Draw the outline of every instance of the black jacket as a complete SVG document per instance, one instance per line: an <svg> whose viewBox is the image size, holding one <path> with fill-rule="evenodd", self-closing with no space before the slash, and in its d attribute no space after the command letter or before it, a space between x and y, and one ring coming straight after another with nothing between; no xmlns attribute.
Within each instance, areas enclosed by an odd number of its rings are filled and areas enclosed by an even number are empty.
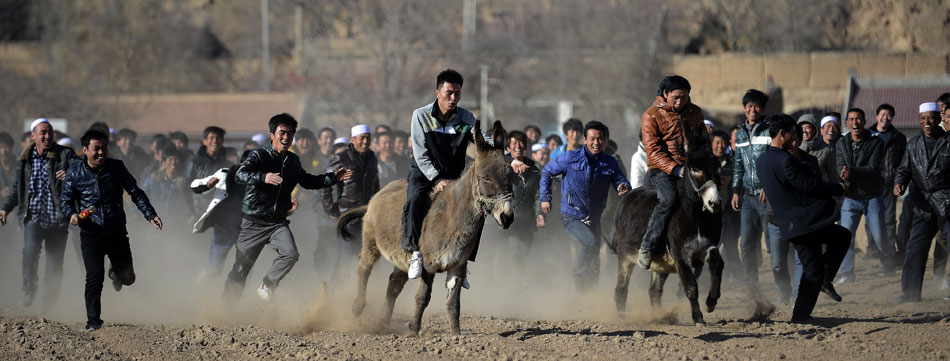
<svg viewBox="0 0 950 361"><path fill-rule="evenodd" d="M880 138L884 143L884 156L882 162L882 173L885 186L884 193L890 192L894 183L894 177L897 169L900 165L907 146L907 139L905 135L892 126L890 126L883 132L873 132L874 136Z"/></svg>
<svg viewBox="0 0 950 361"><path fill-rule="evenodd" d="M144 216L146 220L151 221L157 214L144 191L137 186L136 181L126 168L122 161L107 158L104 164L98 169L91 169L84 160L70 167L64 180L60 205L63 216L67 221L73 215L94 205L96 209L92 216L78 223L81 229L88 231L125 231L126 217L123 206L123 190L129 194L132 201Z"/></svg>
<svg viewBox="0 0 950 361"><path fill-rule="evenodd" d="M271 144L250 153L247 158L238 169L235 176L236 183L247 186L242 205L243 216L259 221L276 223L285 221L288 213L292 206L291 201L291 193L298 184L307 189L316 189L325 187L335 184L335 179L332 173L313 175L306 172L302 167L297 155L288 151L282 157ZM282 179L282 184L275 186L264 182L266 173L278 173Z"/></svg>
<svg viewBox="0 0 950 361"><path fill-rule="evenodd" d="M868 130L863 130L868 133L864 141L860 142L857 150L850 134L842 136L837 140L835 151L837 171L841 171L842 167L847 166L850 173L845 197L857 200L866 200L881 196L884 190L884 180L881 173L884 154L884 144L880 138L871 136Z"/></svg>
<svg viewBox="0 0 950 361"><path fill-rule="evenodd" d="M950 205L950 143L950 137L945 132L938 137L932 151L928 154L924 141L922 133L910 139L907 145L907 149L895 176L895 184L907 185L912 181L917 189L928 202L915 202L918 208L927 213L927 205L941 217L948 216ZM930 214L924 214L924 218L929 218Z"/></svg>
<svg viewBox="0 0 950 361"><path fill-rule="evenodd" d="M213 157L208 154L204 145L202 145L196 154L192 159L191 173L185 178L190 179L197 179L206 177L211 175L220 169L224 168L228 168L233 164L226 159L223 148L218 152L220 153L217 157Z"/></svg>
<svg viewBox="0 0 950 361"><path fill-rule="evenodd" d="M790 239L816 231L835 222L838 218L836 203L831 197L843 194L840 185L828 182L822 182L820 176L785 150L771 146L756 162L757 174L774 212L776 221L784 239Z"/></svg>
<svg viewBox="0 0 950 361"><path fill-rule="evenodd" d="M380 188L380 184L378 176L378 161L372 150L361 154L357 152L352 144L348 144L346 150L332 158L330 162L329 170L334 171L341 168L353 170L352 178L334 186L323 188L321 192L323 209L330 217L337 217L347 210L368 204L370 200ZM339 197L334 201L334 190L338 191Z"/></svg>
<svg viewBox="0 0 950 361"><path fill-rule="evenodd" d="M29 214L30 186L32 171L32 162L30 158L35 145L31 145L25 149L17 160L15 173L12 182L10 192L1 208L9 214L15 207L20 206L17 213L18 217L25 223L31 216ZM56 172L60 170L64 171L81 161L74 151L70 148L56 144L46 151L47 163L47 168L50 172L50 182L54 207L56 212L60 212L60 198L63 188L63 182L55 177ZM69 220L60 218L61 225L65 225Z"/></svg>
<svg viewBox="0 0 950 361"><path fill-rule="evenodd" d="M533 231L537 215L542 215L539 189L541 172L537 166L536 162L526 157L521 161L529 167L525 174L519 175L513 172L508 172L509 176L509 181L512 186L513 198L513 207L515 210L515 221L517 222L531 225ZM510 165L514 158L509 155L505 155L506 163Z"/></svg>

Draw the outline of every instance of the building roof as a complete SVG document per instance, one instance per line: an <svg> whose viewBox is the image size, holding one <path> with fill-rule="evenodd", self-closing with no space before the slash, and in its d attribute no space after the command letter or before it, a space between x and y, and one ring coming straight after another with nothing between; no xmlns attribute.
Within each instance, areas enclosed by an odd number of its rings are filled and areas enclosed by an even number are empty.
<svg viewBox="0 0 950 361"><path fill-rule="evenodd" d="M99 100L126 108L132 116L124 123L141 133L163 133L176 130L191 134L200 134L206 126L216 125L225 128L228 132L245 133L267 132L267 120L274 115L285 112L298 117L301 109L300 95L290 93L247 93L243 94L221 93L206 94L143 95L108 97Z"/></svg>
<svg viewBox="0 0 950 361"><path fill-rule="evenodd" d="M917 77L881 77L853 78L847 108L857 107L865 111L869 123L874 121L874 112L880 104L887 103L893 106L896 112L893 123L895 127L904 129L919 128L918 107L921 103L935 101L940 94L950 91L950 76L940 75L942 76Z"/></svg>

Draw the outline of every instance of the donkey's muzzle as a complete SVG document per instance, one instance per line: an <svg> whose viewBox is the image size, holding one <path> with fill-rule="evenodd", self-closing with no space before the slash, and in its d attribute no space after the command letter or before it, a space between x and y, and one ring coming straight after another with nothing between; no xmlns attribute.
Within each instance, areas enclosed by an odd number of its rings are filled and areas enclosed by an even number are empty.
<svg viewBox="0 0 950 361"><path fill-rule="evenodd" d="M514 214L512 213L504 212L499 214L499 220L498 218L499 223L503 228L503 229L507 230L513 222L514 220Z"/></svg>

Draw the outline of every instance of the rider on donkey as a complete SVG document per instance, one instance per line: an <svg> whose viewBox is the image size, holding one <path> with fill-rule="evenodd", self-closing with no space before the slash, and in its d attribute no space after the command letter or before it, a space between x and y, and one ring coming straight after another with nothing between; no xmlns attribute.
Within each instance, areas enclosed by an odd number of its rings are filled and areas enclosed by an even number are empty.
<svg viewBox="0 0 950 361"><path fill-rule="evenodd" d="M676 182L684 176L685 157L683 147L685 134L706 134L701 108L691 103L689 95L691 88L687 79L676 75L664 77L660 84L655 102L643 115L641 121L641 139L646 153L649 170L648 177L656 192L659 202L651 215L646 232L643 237L637 263L644 269L649 269L652 262L653 251L657 242L666 230L667 225L679 202L676 190ZM714 240L718 244L718 239Z"/></svg>

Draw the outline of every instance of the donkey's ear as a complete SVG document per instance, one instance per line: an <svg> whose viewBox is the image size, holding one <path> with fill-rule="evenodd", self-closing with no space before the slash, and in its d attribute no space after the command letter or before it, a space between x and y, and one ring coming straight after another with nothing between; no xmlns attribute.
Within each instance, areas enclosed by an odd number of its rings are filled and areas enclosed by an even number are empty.
<svg viewBox="0 0 950 361"><path fill-rule="evenodd" d="M500 149L504 149L505 145L506 132L502 125L501 120L496 120L493 125L492 136L495 148Z"/></svg>
<svg viewBox="0 0 950 361"><path fill-rule="evenodd" d="M481 130L481 123L480 119L476 119L472 131L473 140L476 146L479 150L492 147L484 138L484 136Z"/></svg>

